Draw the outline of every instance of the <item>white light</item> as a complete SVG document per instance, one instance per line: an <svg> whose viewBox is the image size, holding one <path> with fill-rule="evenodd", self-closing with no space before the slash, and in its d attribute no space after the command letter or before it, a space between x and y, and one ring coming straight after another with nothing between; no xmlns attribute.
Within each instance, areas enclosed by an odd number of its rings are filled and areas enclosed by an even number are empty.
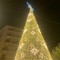
<svg viewBox="0 0 60 60"><path fill-rule="evenodd" d="M31 22L32 20L33 19L29 19L28 21L27 19L27 22Z"/></svg>
<svg viewBox="0 0 60 60"><path fill-rule="evenodd" d="M33 13L29 13L29 16L33 15L31 14Z"/></svg>
<svg viewBox="0 0 60 60"><path fill-rule="evenodd" d="M24 33L28 32L27 31L26 27L24 30Z"/></svg>
<svg viewBox="0 0 60 60"><path fill-rule="evenodd" d="M35 31L32 31L31 34L34 35L36 34Z"/></svg>
<svg viewBox="0 0 60 60"><path fill-rule="evenodd" d="M43 43L43 46L47 49L48 49L45 43Z"/></svg>
<svg viewBox="0 0 60 60"><path fill-rule="evenodd" d="M22 49L25 44L23 43L21 43L20 47L19 45L19 50Z"/></svg>
<svg viewBox="0 0 60 60"><path fill-rule="evenodd" d="M35 55L40 51L34 47L32 50L30 50L31 53Z"/></svg>
<svg viewBox="0 0 60 60"><path fill-rule="evenodd" d="M38 29L38 32L41 33L40 29Z"/></svg>

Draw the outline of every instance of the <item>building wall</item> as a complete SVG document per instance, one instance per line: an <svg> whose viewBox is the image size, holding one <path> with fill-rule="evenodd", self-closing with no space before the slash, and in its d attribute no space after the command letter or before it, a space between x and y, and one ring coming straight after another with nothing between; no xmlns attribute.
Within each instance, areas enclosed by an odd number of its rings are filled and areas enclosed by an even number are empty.
<svg viewBox="0 0 60 60"><path fill-rule="evenodd" d="M0 32L1 33L0 37L1 35L0 42L0 59L3 60L14 60L15 54L16 54L16 50L17 50L20 39L22 31L21 29L9 26L5 26Z"/></svg>

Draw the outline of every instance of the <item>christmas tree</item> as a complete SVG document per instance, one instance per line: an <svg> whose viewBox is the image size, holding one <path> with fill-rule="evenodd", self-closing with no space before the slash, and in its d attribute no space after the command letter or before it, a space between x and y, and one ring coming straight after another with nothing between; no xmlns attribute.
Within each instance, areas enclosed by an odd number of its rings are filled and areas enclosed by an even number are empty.
<svg viewBox="0 0 60 60"><path fill-rule="evenodd" d="M23 32L19 45L16 53L15 60L52 60L52 59L47 47L42 35L36 20L33 13L33 9L32 9L31 5L29 5L30 9L27 19Z"/></svg>

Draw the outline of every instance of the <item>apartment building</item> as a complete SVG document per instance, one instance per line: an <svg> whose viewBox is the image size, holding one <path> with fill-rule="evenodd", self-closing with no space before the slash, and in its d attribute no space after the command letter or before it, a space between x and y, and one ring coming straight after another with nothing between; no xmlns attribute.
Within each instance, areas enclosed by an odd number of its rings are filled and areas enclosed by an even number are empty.
<svg viewBox="0 0 60 60"><path fill-rule="evenodd" d="M14 60L14 59L16 52L17 49L19 44L20 38L22 33L22 29L16 28L17 27L7 26L9 25L5 26L2 30L1 28L0 35L0 60Z"/></svg>

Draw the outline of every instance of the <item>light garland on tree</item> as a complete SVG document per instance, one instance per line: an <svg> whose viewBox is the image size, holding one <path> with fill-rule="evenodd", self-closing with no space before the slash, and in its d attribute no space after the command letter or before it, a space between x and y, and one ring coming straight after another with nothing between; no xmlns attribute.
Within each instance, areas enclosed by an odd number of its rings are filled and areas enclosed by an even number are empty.
<svg viewBox="0 0 60 60"><path fill-rule="evenodd" d="M16 53L15 60L52 60L51 56L48 49L46 44L44 40L38 25L34 16L31 5L30 6L30 11L28 15L26 24L21 38L18 48Z"/></svg>

